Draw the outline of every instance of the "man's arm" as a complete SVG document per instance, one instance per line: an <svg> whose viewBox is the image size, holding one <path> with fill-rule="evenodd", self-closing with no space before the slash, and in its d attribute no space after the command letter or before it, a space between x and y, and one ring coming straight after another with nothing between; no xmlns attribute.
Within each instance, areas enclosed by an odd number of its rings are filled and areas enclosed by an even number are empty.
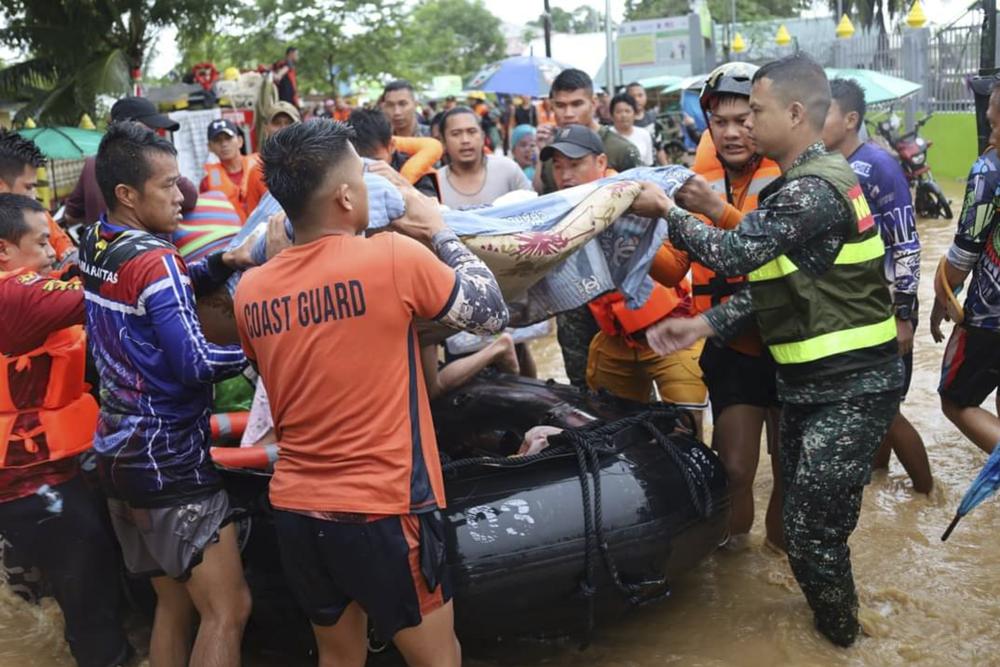
<svg viewBox="0 0 1000 667"><path fill-rule="evenodd" d="M0 328L12 324L9 335L22 340L37 337L43 338L50 333L67 327L84 323L84 294L79 280L61 280L55 277L29 273L24 273L5 281L11 286L6 293L13 300L4 302L5 323Z"/></svg>
<svg viewBox="0 0 1000 667"><path fill-rule="evenodd" d="M824 180L807 177L797 180L768 199L766 206L745 214L738 228L729 231L715 228L704 224L683 210L671 204L663 214L669 224L669 238L674 245L685 250L698 261L720 274L726 276L744 275L797 247L816 236L827 233L842 233L843 216L839 198Z"/></svg>
<svg viewBox="0 0 1000 667"><path fill-rule="evenodd" d="M748 287L744 285L727 301L711 308L703 314L717 337L725 341L731 340L743 332L753 317L753 312L751 295Z"/></svg>
<svg viewBox="0 0 1000 667"><path fill-rule="evenodd" d="M419 254L427 252L414 244L397 244L395 258L398 274L397 285L402 285L401 295L405 301L412 303L418 316L428 317L451 327L470 331L479 335L500 333L508 323L509 315L501 290L489 268L464 245L452 231L445 226L437 203L411 189L404 194L406 201L406 215L391 224L394 229L412 238L429 244L445 266L433 261L427 262ZM451 292L444 305L432 296L438 286L451 287Z"/></svg>
<svg viewBox="0 0 1000 667"><path fill-rule="evenodd" d="M158 343L167 365L177 379L187 386L211 383L234 376L241 371L246 364L246 359L239 346L222 346L211 344L204 338L195 309L195 301L189 278L178 256L172 252L161 256L166 275L147 286L139 298L151 319Z"/></svg>
<svg viewBox="0 0 1000 667"><path fill-rule="evenodd" d="M488 335L502 332L509 322L509 314L501 290L489 268L463 244L451 230L445 229L434 234L431 240L433 249L442 262L454 269L456 276L455 292L450 303L435 319L448 326L473 332L478 335Z"/></svg>
<svg viewBox="0 0 1000 667"><path fill-rule="evenodd" d="M443 145L437 139L418 137L392 137L397 150L409 156L403 165L399 168L399 172L410 184L415 184L425 175L431 171L443 154Z"/></svg>
<svg viewBox="0 0 1000 667"><path fill-rule="evenodd" d="M955 289L962 285L977 263L996 222L997 209L993 201L1000 186L1000 180L986 156L982 156L974 163L968 179L963 207L957 223L957 230L952 244L947 253L943 269L948 288L953 294ZM940 328L941 323L947 316L947 305L950 299L941 280L935 277L935 300L930 323L932 335L937 343L945 338Z"/></svg>

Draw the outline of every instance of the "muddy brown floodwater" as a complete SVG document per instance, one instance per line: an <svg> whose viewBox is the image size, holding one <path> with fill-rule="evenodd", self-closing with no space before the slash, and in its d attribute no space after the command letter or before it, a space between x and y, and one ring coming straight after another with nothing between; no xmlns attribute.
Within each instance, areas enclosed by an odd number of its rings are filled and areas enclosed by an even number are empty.
<svg viewBox="0 0 1000 667"><path fill-rule="evenodd" d="M904 471L894 458L887 474L877 474L866 491L859 526L850 541L861 603L875 613L873 633L848 650L836 649L813 631L810 612L784 560L761 548L763 515L759 500L766 499L772 477L763 457L755 486L759 505L750 548L740 553L720 552L707 559L697 570L674 582L674 596L661 604L639 610L615 624L601 627L589 648L581 652L574 643L506 643L466 657L466 664L475 667L526 665L560 665L618 667L681 665L687 667L853 665L1000 665L1000 501L992 498L961 522L947 544L939 541L962 495L986 458L941 415L936 390L943 347L932 342L928 329L934 266L951 241L954 221L921 221L919 227L924 246L921 288L921 321L915 344L914 380L902 410L924 437L937 486L929 498L913 492ZM41 608L28 606L0 586L0 667L73 665L62 639L58 608L48 600ZM534 343L541 376L563 378L559 353L554 338ZM250 656L252 664L289 664L273 657ZM958 210L960 189L949 188Z"/></svg>

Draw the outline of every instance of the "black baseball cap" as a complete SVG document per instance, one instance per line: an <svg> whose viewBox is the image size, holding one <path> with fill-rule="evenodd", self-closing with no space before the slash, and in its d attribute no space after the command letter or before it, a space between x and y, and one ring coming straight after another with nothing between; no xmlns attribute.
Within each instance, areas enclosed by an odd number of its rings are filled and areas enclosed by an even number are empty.
<svg viewBox="0 0 1000 667"><path fill-rule="evenodd" d="M173 132L181 128L179 123L171 119L167 115L159 113L158 109L152 101L142 97L127 96L118 100L111 108L111 118L113 122L130 120L140 122L152 129L163 129Z"/></svg>
<svg viewBox="0 0 1000 667"><path fill-rule="evenodd" d="M207 130L208 140L211 141L219 135L224 133L228 134L232 137L236 137L240 134L236 125L232 122L226 119L216 119L209 124Z"/></svg>
<svg viewBox="0 0 1000 667"><path fill-rule="evenodd" d="M585 126L577 124L571 124L558 130L552 143L544 148L540 153L541 160L547 160L551 158L554 152L558 152L572 159L582 158L587 155L600 155L605 153L604 145L597 133Z"/></svg>

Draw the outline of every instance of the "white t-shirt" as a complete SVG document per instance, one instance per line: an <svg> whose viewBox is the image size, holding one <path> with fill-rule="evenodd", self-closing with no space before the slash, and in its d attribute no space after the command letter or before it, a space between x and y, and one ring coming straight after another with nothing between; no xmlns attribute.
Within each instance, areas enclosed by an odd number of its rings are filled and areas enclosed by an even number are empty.
<svg viewBox="0 0 1000 667"><path fill-rule="evenodd" d="M453 209L459 209L474 206L490 205L499 197L515 190L531 190L532 187L521 168L512 160L503 156L487 155L485 164L486 174L482 187L475 193L465 194L455 190L448 178L449 167L445 166L438 172L438 183L443 203Z"/></svg>
<svg viewBox="0 0 1000 667"><path fill-rule="evenodd" d="M646 128L634 126L631 135L626 135L622 134L613 126L609 126L611 130L627 139L636 146L639 151L641 163L645 166L652 166L654 159L654 154L652 137L650 133Z"/></svg>

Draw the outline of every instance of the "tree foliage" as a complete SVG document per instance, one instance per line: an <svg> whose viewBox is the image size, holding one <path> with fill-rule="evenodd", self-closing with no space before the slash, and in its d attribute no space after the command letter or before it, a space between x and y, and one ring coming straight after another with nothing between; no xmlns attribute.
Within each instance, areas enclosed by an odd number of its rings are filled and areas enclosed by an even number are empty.
<svg viewBox="0 0 1000 667"><path fill-rule="evenodd" d="M233 66L251 70L261 64L268 65L283 58L287 47L294 44L299 50L300 60L297 66L297 77L301 89L326 90L333 84L352 75L378 75L386 70L386 64L395 62L405 16L404 0L256 0L237 6L228 19L224 32L208 34L198 30L181 32L182 70L187 71L195 63L209 61L220 67Z"/></svg>
<svg viewBox="0 0 1000 667"><path fill-rule="evenodd" d="M799 16L803 10L809 8L812 3L808 0L736 0L736 20L742 22L773 18L783 18ZM687 0L626 0L625 17L627 21L685 15L691 12L692 3ZM708 6L714 20L723 23L731 21L732 13L732 0L708 0ZM856 0L865 2L870 0ZM896 2L897 0L885 0Z"/></svg>
<svg viewBox="0 0 1000 667"><path fill-rule="evenodd" d="M556 7L551 9L550 14L551 25L554 32L574 34L596 32L603 30L604 26L604 14L589 5L583 5L571 11ZM527 25L541 29L544 29L544 14L540 14L536 20L530 21Z"/></svg>
<svg viewBox="0 0 1000 667"><path fill-rule="evenodd" d="M485 64L503 58L505 54L505 42L501 29L501 20L488 11L481 0L423 0L409 17L396 61L397 70L416 80L425 81L434 75L445 74L459 75L464 79L470 77Z"/></svg>
<svg viewBox="0 0 1000 667"><path fill-rule="evenodd" d="M327 90L332 84L351 78L402 77L425 83L435 75L456 74L467 78L486 63L504 57L504 42L499 20L488 11L480 0L425 0L416 6L404 0L252 0L234 12L223 34L183 33L180 40L185 71L196 62L211 61L220 67L231 66L253 68L260 64L268 65L283 57L287 45L296 45L300 54L297 75L301 89Z"/></svg>
<svg viewBox="0 0 1000 667"><path fill-rule="evenodd" d="M0 20L7 25L0 35L0 43L28 54L27 59L0 70L0 95L27 102L20 116L39 116L47 122L75 123L83 112L94 114L97 95L102 93L121 94L128 90L131 69L141 68L157 29L173 24L189 31L204 31L225 7L223 0L12 0L0 0Z"/></svg>

